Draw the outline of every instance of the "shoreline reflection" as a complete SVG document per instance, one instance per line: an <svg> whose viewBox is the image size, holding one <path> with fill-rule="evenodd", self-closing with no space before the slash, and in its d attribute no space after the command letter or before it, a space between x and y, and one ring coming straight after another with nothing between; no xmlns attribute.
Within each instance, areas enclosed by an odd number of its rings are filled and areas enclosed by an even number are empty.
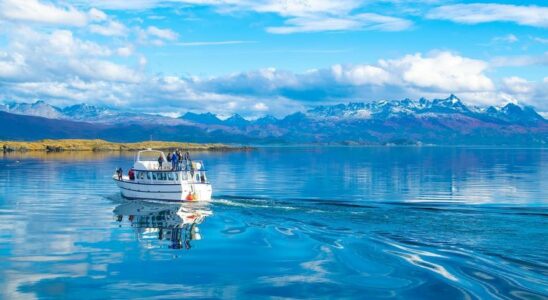
<svg viewBox="0 0 548 300"><path fill-rule="evenodd" d="M193 247L191 242L202 239L198 225L202 223L208 216L212 215L212 211L208 209L208 205L200 205L196 203L167 203L154 201L126 200L116 207L113 212L117 221L121 224L127 221L137 234L137 239L147 248L157 248L161 246L161 241L169 242L168 247L172 249L184 249L189 250Z"/></svg>

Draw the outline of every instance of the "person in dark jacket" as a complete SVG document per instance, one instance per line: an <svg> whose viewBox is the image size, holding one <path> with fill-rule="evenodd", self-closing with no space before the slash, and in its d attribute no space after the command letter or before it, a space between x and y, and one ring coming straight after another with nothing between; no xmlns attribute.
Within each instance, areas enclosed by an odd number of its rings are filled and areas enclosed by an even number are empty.
<svg viewBox="0 0 548 300"><path fill-rule="evenodd" d="M162 155L161 154L158 158L159 169L160 169L161 171L162 167L164 160Z"/></svg>
<svg viewBox="0 0 548 300"><path fill-rule="evenodd" d="M178 148L174 153L176 155L177 159L177 166L176 164L177 169L180 169L180 165L179 167L181 161L181 157L180 156Z"/></svg>
<svg viewBox="0 0 548 300"><path fill-rule="evenodd" d="M171 159L172 165L172 170L177 170L178 164L178 157L175 152L174 154L173 152L172 157L172 161Z"/></svg>

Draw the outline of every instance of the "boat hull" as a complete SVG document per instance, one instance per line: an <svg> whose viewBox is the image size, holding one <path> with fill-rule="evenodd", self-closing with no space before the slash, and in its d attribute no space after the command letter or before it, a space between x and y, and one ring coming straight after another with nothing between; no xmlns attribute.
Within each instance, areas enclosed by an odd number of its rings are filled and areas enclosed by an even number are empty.
<svg viewBox="0 0 548 300"><path fill-rule="evenodd" d="M140 183L129 180L120 180L113 178L120 190L123 197L131 199L145 199L171 201L206 201L211 199L212 191L211 185L208 183L191 183L183 182L175 184L152 184Z"/></svg>

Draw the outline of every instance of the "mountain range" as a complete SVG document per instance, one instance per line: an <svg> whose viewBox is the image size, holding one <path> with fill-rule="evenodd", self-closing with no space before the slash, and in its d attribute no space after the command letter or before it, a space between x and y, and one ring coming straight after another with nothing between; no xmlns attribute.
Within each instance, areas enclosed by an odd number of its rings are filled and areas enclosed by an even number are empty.
<svg viewBox="0 0 548 300"><path fill-rule="evenodd" d="M498 107L493 106L485 107L467 106L453 94L447 98L430 100L422 98L416 101L408 99L317 106L303 112L297 112L279 119L272 116L266 116L252 121L236 114L224 120L211 113L187 113L177 118L126 111L113 108L80 104L59 108L40 101L33 103L13 103L0 104L0 139L28 140L46 138L101 138L113 141L137 141L151 139L181 141L268 144L300 144L304 143L321 144L440 144L539 145L548 145L548 122L531 107L511 103Z"/></svg>

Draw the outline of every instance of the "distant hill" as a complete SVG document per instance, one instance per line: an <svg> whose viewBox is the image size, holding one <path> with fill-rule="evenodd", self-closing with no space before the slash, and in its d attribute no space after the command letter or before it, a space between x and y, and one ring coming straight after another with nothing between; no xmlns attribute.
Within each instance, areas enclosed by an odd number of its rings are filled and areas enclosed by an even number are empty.
<svg viewBox="0 0 548 300"><path fill-rule="evenodd" d="M50 152L73 151L134 151L148 148L152 148L160 150L170 150L174 149L195 150L226 151L235 150L249 150L249 147L237 147L225 145L217 143L208 144L204 143L186 143L176 142L154 141L147 141L132 143L117 143L109 142L99 139L45 139L36 141L8 141L0 142L1 146L3 152L24 151L43 151Z"/></svg>
<svg viewBox="0 0 548 300"><path fill-rule="evenodd" d="M51 119L42 117L30 116L13 114L0 111L0 140L32 140L50 138L79 138L86 139L95 138L99 131L106 129L104 125L55 119Z"/></svg>
<svg viewBox="0 0 548 300"><path fill-rule="evenodd" d="M177 119L80 105L63 108L50 108L44 103L21 105L7 104L9 113L0 113L0 139L11 139L28 140L48 138L100 138L112 141L127 142L147 140L152 136L156 140L199 142L241 143L270 144L274 143L291 144L299 143L330 144L410 144L483 145L548 145L548 122L532 108L510 103L500 107L482 107L466 106L457 96L452 95L447 98L430 100L422 99L415 101L408 99L401 100L340 104L314 107L305 112L297 112L280 119L268 116L255 120L248 120L238 115L222 120L212 113L188 113ZM51 116L46 118L22 114L40 114ZM19 114L12 114L15 109Z"/></svg>
<svg viewBox="0 0 548 300"><path fill-rule="evenodd" d="M260 140L241 135L233 134L218 130L205 130L195 125L166 125L122 123L119 125L113 124L93 123L63 120L13 114L0 111L0 140L10 140L27 141L43 139L102 139L115 142L137 142L152 139L160 141L172 141L210 143L220 140L231 143L256 143Z"/></svg>

